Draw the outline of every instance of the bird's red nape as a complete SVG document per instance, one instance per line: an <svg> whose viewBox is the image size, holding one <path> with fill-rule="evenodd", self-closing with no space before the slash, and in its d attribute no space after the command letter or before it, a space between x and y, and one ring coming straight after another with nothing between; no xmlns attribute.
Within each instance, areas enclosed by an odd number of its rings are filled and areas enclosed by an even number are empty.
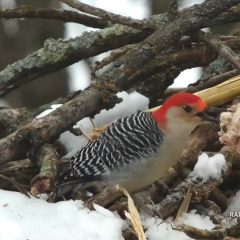
<svg viewBox="0 0 240 240"><path fill-rule="evenodd" d="M167 126L166 125L166 114L170 107L178 107L186 105L191 105L195 107L196 111L201 112L205 109L207 108L207 104L198 96L190 93L186 93L184 92L182 93L178 93L169 97L160 108L153 112L152 115L156 122L157 122L163 127Z"/></svg>

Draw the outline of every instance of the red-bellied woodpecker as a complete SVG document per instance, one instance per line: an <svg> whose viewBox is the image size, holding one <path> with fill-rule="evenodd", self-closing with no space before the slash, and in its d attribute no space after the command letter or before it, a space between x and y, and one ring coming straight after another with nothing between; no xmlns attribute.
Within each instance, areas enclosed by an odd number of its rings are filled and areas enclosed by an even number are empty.
<svg viewBox="0 0 240 240"><path fill-rule="evenodd" d="M183 149L186 145L192 131L204 120L202 112L207 106L205 102L198 96L188 93L178 93L168 98L160 108L153 112L141 112L119 119L114 122L102 132L98 139L89 143L86 147L83 148L74 155L70 162L70 168L63 179L59 184L58 189L61 195L69 191L73 191L79 183L82 187L86 183L98 181L102 181L106 184L111 185L119 183L125 187L130 191L135 191L144 187L152 183L161 177L178 159Z"/></svg>

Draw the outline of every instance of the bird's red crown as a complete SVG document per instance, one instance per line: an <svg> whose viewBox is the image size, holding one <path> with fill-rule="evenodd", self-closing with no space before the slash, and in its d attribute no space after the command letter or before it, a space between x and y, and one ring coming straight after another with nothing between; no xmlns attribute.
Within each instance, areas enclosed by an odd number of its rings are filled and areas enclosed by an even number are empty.
<svg viewBox="0 0 240 240"><path fill-rule="evenodd" d="M190 93L182 92L183 93L178 93L169 97L164 103L161 107L152 113L153 118L161 125L164 126L166 125L166 114L171 107L181 107L185 105L189 105L194 107L194 108L197 112L201 112L205 109L207 108L207 104L198 96Z"/></svg>

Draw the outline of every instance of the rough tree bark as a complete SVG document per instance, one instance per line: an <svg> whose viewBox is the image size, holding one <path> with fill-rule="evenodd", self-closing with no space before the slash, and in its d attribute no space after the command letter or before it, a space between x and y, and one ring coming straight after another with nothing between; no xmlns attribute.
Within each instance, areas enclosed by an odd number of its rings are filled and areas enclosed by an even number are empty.
<svg viewBox="0 0 240 240"><path fill-rule="evenodd" d="M60 134L67 130L72 128L75 123L85 117L92 117L102 109L109 109L121 100L117 98L116 93L123 90L129 91L137 90L151 99L153 103L170 93L165 91L173 80L181 71L192 67L205 66L207 71L196 84L183 90L194 92L213 86L239 74L240 64L239 58L240 46L239 35L225 36L201 33L201 28L221 25L230 22L236 22L240 20L240 0L207 0L200 4L178 11L176 1L171 1L167 12L154 15L147 19L137 20L110 13L76 1L64 0L63 2L81 11L61 11L57 9L37 9L26 7L15 9L0 10L0 18L45 18L68 22L75 22L102 29L96 31L86 32L76 38L68 40L62 39L47 39L42 47L24 58L8 65L0 73L0 96L6 96L14 90L33 81L39 81L39 77L55 72L83 59L89 58L110 50L112 54L98 63L92 73L92 84L84 90L54 101L63 105L43 118L37 119L33 118L42 110L47 108L51 103L35 109L19 108L14 109L4 108L0 109L0 168L1 188L14 189L23 192L30 190L35 195L41 192L53 192L55 181L62 172L61 151L56 141ZM206 206L206 201L210 199L217 205L225 206L226 192L221 184L239 174L239 169L233 169L229 166L239 157L233 150L229 151L224 148L222 150L228 160L229 170L222 181L213 179L203 184L202 180L187 176L193 165L188 161L196 162L198 154L206 149L213 152L218 152L223 147L218 143L217 130L212 128L196 131L188 147L180 159L181 163L175 166L175 170L168 173L162 181L169 187L170 192L165 196L159 183L153 188L145 190L153 196L157 203L154 207L154 213L160 214L163 218L174 216L190 186L196 192L201 193L197 203ZM103 204L110 205L110 209L121 210L127 203L115 201L112 190L108 190L88 201L88 206L92 205L93 200ZM202 232L182 226L181 230L202 240L205 233L209 238L216 239L216 232ZM220 232L222 240L229 232L223 222L219 221L222 227ZM235 235L240 236L239 231L235 231ZM219 220L223 217L220 212ZM223 199L221 204L219 198ZM194 197L192 203L196 202Z"/></svg>

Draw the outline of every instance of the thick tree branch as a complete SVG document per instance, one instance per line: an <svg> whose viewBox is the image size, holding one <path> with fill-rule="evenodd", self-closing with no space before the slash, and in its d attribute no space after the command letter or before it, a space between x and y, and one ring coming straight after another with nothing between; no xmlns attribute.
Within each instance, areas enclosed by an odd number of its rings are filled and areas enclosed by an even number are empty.
<svg viewBox="0 0 240 240"><path fill-rule="evenodd" d="M127 44L135 43L140 41L150 34L149 32L143 32L127 27L117 25L97 32L84 33L81 37L69 40L47 40L43 48L25 58L10 65L0 72L0 96L3 96L12 90L17 88L25 83L45 74L53 72L70 65L82 59L90 57L109 50L121 47ZM181 17L166 27L162 34L160 34L161 30L159 29L157 34L152 36L152 40L148 42L144 42L138 50L138 54L133 55L129 62L129 66L139 58L134 55L141 55L141 50L145 55L149 55L143 62L138 64L135 68L140 69L144 62L152 58L149 54L152 51L148 51L147 48L152 45L159 45L158 49L165 48L178 39L183 34L189 30L200 27L205 27L240 20L239 8L234 9L234 16L231 15L231 9L229 13L220 15L215 18L203 18L204 12L211 13L215 11L215 2L217 7L215 15L230 6L234 5L237 1L229 1L227 7L224 2L221 2L223 7L219 7L219 2L215 0L208 1L210 5L204 3L193 7L180 13ZM167 20L166 15L162 14L163 15L157 15L145 20L150 26L161 28L166 24ZM122 72L120 76L127 77ZM172 32L167 30L173 27ZM131 66L128 73L132 72ZM184 32L181 26L185 28ZM202 11L202 15L198 13ZM210 7L211 11L207 8ZM160 35L157 39L156 36ZM199 14L196 16L193 14Z"/></svg>
<svg viewBox="0 0 240 240"><path fill-rule="evenodd" d="M48 193L52 191L54 186L54 182L57 174L57 164L59 160L59 156L56 150L53 145L48 144L44 144L39 150L37 156L38 162L41 167L40 170L39 174L32 179L31 184L31 194L35 196L41 193Z"/></svg>
<svg viewBox="0 0 240 240"><path fill-rule="evenodd" d="M177 17L178 13L178 0L171 0L169 4L168 10L167 14L168 14L169 19L173 20Z"/></svg>
<svg viewBox="0 0 240 240"><path fill-rule="evenodd" d="M221 1L221 3L216 0L210 0L202 3L203 4L196 5L184 11L179 15L178 19L168 24L163 28L157 30L134 48L129 51L118 60L114 66L110 69L106 71L104 75L97 79L104 82L109 80L107 79L114 79L123 88L127 87L128 78L132 76L148 62L168 47L173 44L183 36L192 30L195 30L199 28L206 27L211 19L215 16L219 14L224 11L240 2L236 0L230 1Z"/></svg>
<svg viewBox="0 0 240 240"><path fill-rule="evenodd" d="M211 20L210 24L209 22L209 27L213 26L226 24L228 23L235 22L239 21L240 5L240 4L237 5L228 10L223 12L215 18Z"/></svg>
<svg viewBox="0 0 240 240"><path fill-rule="evenodd" d="M134 43L146 37L146 33L135 30L128 27L124 27L119 25L94 32L86 32L80 37L68 40L58 39L59 40L50 39L46 40L43 48L33 53L25 58L7 66L5 69L0 72L0 96L2 96L22 85L38 77L58 70L68 66L82 59L90 57L112 49L118 48L130 43Z"/></svg>
<svg viewBox="0 0 240 240"><path fill-rule="evenodd" d="M191 68L199 66L206 66L214 60L217 56L217 54L209 48L203 45L198 45L200 46L186 48L179 50L175 52L170 52L160 55L159 55L154 58L147 64L145 66L130 77L127 80L128 87L140 81L144 81L145 85L149 84L148 83L148 79L153 75L159 73L168 73L168 69L172 67L178 67L180 71L187 68ZM163 83L167 86L161 90L164 91L171 83Z"/></svg>
<svg viewBox="0 0 240 240"><path fill-rule="evenodd" d="M96 28L102 28L109 27L110 23L106 20L84 14L83 14L76 12L67 10L51 9L46 9L42 8L36 9L26 6L16 8L12 9L0 9L0 17L8 19L17 18L36 18L51 19L60 20L64 22L73 22L85 25L86 26Z"/></svg>
<svg viewBox="0 0 240 240"><path fill-rule="evenodd" d="M0 140L0 164L17 159L21 159L25 157L28 151L32 148L38 147L47 142L53 141L59 134L73 125L79 120L84 117L91 116L97 113L102 107L104 108L115 103L113 100L108 102L104 104L101 97L100 91L93 87L90 87L77 96L73 99L43 118L34 121L19 129L7 137ZM109 96L105 98L107 99L111 96Z"/></svg>
<svg viewBox="0 0 240 240"><path fill-rule="evenodd" d="M2 138L15 131L19 126L24 124L25 122L26 124L27 119L33 117L31 113L26 109L25 108L15 109L7 108L4 108L0 109L0 138Z"/></svg>
<svg viewBox="0 0 240 240"><path fill-rule="evenodd" d="M188 9L181 15L179 19L167 24L164 29L160 29L145 40L137 47L132 49L120 58L118 67L113 67L98 78L97 88L93 85L69 102L65 104L54 112L42 119L37 120L15 132L8 137L0 141L0 163L11 161L16 159L23 158L31 147L37 147L56 138L60 133L67 129L80 119L87 116L92 115L99 111L103 107L108 107L111 102L111 107L116 101L109 101L109 90L115 93L121 89L125 89L129 77L134 74L148 61L172 44L184 34L191 30L202 27L213 17L239 2L235 0L220 3L216 0L210 0ZM50 63L62 61L63 66L63 59L68 58L68 51L74 50L71 56L74 58L77 54L90 55L91 51L96 52L96 45L95 39L90 39L90 52L82 52L74 48L75 44L70 44L66 49L62 41L48 41L45 45L47 52L50 56ZM16 64L16 69L23 74L26 69L22 69L22 61L19 68ZM103 45L105 48L110 47L101 42L102 44L97 45L99 47ZM29 57L38 58L36 53ZM32 66L30 62L27 66L31 69ZM33 68L36 72L33 74L37 75L37 68ZM203 17L204 13L210 19ZM60 54L55 54L60 50ZM45 57L40 55L40 59ZM12 74L11 69L9 74ZM115 46L117 44L111 43Z"/></svg>

